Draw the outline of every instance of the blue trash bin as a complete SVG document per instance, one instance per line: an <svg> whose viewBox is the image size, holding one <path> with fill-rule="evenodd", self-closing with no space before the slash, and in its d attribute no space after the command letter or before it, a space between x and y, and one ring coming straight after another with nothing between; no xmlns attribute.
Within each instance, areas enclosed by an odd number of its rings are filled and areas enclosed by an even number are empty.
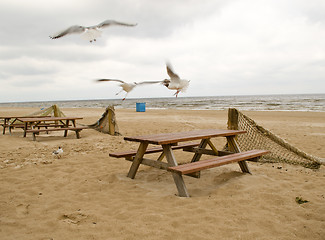
<svg viewBox="0 0 325 240"><path fill-rule="evenodd" d="M146 103L145 102L143 103L136 103L136 112L145 112L146 110Z"/></svg>

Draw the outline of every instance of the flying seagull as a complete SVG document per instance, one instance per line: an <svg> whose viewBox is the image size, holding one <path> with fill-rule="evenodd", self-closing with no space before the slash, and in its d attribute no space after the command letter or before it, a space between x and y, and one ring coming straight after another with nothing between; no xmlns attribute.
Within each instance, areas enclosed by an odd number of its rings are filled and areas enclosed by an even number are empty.
<svg viewBox="0 0 325 240"><path fill-rule="evenodd" d="M175 94L174 95L178 96L179 92L183 91L184 92L185 92L189 85L190 80L181 79L178 75L174 73L170 64L171 63L166 63L167 72L170 78L171 79L164 79L161 83L169 89L172 90L176 90Z"/></svg>
<svg viewBox="0 0 325 240"><path fill-rule="evenodd" d="M78 25L73 25L68 28L53 35L49 36L52 39L57 39L69 34L78 34L83 33L82 38L91 42L96 41L97 38L100 37L102 32L101 29L111 26L115 25L132 27L138 25L136 24L132 24L124 23L113 20L106 20L96 25L87 27Z"/></svg>
<svg viewBox="0 0 325 240"><path fill-rule="evenodd" d="M116 79L99 79L95 81L99 81L97 82L110 81L122 83L120 85L122 88L120 92L116 93L116 95L117 95L123 91L127 92L126 93L125 97L121 100L125 100L128 93L134 89L134 87L138 86L139 85L149 84L162 83L162 81L150 81L138 82L128 83L124 81Z"/></svg>

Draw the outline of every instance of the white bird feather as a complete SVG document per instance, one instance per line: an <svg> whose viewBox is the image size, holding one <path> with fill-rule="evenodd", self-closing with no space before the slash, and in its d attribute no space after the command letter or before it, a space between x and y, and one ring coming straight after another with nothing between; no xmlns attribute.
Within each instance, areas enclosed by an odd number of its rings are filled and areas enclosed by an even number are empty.
<svg viewBox="0 0 325 240"><path fill-rule="evenodd" d="M129 92L133 90L136 86L140 85L151 84L161 83L161 81L149 81L137 82L129 83L122 80L114 79L99 79L95 81L99 81L97 82L110 81L122 83L120 85L120 87L122 87L121 91L115 94L117 95L123 91L127 92L126 93L125 97L121 100L125 100Z"/></svg>
<svg viewBox="0 0 325 240"><path fill-rule="evenodd" d="M60 38L69 34L79 34L83 33L82 38L91 42L96 41L97 38L101 36L101 29L111 26L115 25L132 27L138 25L136 24L132 24L120 22L113 20L106 20L96 25L87 27L83 26L77 25L70 26L70 27L57 33L50 36L51 39L55 39Z"/></svg>

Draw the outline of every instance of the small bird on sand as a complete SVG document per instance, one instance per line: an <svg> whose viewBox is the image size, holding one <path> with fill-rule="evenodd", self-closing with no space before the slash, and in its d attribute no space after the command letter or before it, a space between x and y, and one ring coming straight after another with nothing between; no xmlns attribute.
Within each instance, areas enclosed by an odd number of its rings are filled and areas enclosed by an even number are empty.
<svg viewBox="0 0 325 240"><path fill-rule="evenodd" d="M96 41L97 38L101 36L102 31L99 31L102 29L111 26L115 25L122 26L127 26L132 27L138 25L136 24L132 24L120 22L113 20L106 20L96 25L87 27L78 25L73 25L68 28L53 35L49 36L51 39L55 39L60 38L66 35L71 34L77 33L78 34L83 33L82 38L91 42Z"/></svg>
<svg viewBox="0 0 325 240"><path fill-rule="evenodd" d="M58 150L54 150L52 153L52 155L58 158L59 159L60 159L63 153L63 149L59 146Z"/></svg>
<svg viewBox="0 0 325 240"><path fill-rule="evenodd" d="M171 63L166 63L167 72L170 78L171 79L164 79L161 83L169 89L172 90L176 90L176 92L174 95L178 96L179 92L185 92L189 85L190 80L180 79L180 77L176 74L174 73L170 64Z"/></svg>
<svg viewBox="0 0 325 240"><path fill-rule="evenodd" d="M106 81L113 81L121 83L120 85L122 88L120 92L116 93L116 95L117 95L123 91L127 92L126 93L125 97L122 100L124 101L129 92L133 90L134 88L135 87L139 85L152 84L159 83L163 83L160 81L150 81L138 82L128 83L124 81L116 79L99 79L95 81L101 82Z"/></svg>

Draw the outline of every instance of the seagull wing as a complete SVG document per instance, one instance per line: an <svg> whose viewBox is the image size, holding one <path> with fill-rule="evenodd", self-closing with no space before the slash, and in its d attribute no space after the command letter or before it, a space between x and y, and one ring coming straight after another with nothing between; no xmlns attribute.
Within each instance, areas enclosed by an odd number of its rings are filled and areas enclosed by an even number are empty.
<svg viewBox="0 0 325 240"><path fill-rule="evenodd" d="M141 82L137 82L137 85L150 84L162 83L162 81L145 81Z"/></svg>
<svg viewBox="0 0 325 240"><path fill-rule="evenodd" d="M172 81L173 80L179 80L180 78L178 75L173 72L172 68L169 63L166 64L167 72L168 74Z"/></svg>
<svg viewBox="0 0 325 240"><path fill-rule="evenodd" d="M76 33L80 33L84 32L86 28L82 26L77 25L73 25L75 26L72 26L51 36L49 37L52 39L56 39L64 36L68 34Z"/></svg>
<svg viewBox="0 0 325 240"><path fill-rule="evenodd" d="M138 24L132 24L120 22L113 20L106 20L102 22L97 25L96 24L97 28L101 28L108 27L114 25L129 26L135 26Z"/></svg>
<svg viewBox="0 0 325 240"><path fill-rule="evenodd" d="M116 79L97 79L99 80L94 80L99 82L108 81L113 81L122 83L126 83L124 81Z"/></svg>

